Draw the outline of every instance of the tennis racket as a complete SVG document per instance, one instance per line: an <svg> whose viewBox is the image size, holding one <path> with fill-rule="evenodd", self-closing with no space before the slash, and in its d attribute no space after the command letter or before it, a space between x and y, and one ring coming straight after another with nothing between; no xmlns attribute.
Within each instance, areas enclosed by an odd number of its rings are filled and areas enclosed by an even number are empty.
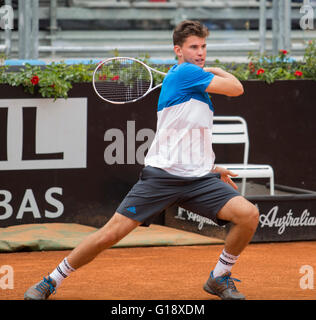
<svg viewBox="0 0 316 320"><path fill-rule="evenodd" d="M110 58L103 61L95 68L93 75L93 86L95 91L100 98L108 102L115 104L120 104L136 102L144 97L154 90L162 85L162 82L153 88L153 76L152 72L155 72L164 76L166 73L157 70L150 67L138 59L126 57L116 57L114 58Z"/></svg>

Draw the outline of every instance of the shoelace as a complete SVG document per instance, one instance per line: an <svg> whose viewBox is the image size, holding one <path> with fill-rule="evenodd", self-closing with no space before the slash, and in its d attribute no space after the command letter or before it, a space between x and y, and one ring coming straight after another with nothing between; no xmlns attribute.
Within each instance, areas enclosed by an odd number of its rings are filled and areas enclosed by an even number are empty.
<svg viewBox="0 0 316 320"><path fill-rule="evenodd" d="M42 293L43 294L47 293L48 291L52 294L55 294L56 292L55 288L52 283L49 277L47 280L44 276L42 281L37 285L35 289Z"/></svg>
<svg viewBox="0 0 316 320"><path fill-rule="evenodd" d="M233 278L229 276L224 276L220 281L219 279L219 283L225 282L226 281L227 288L231 288L233 291L237 291L236 287L234 283L234 281L241 282L241 280L234 278Z"/></svg>

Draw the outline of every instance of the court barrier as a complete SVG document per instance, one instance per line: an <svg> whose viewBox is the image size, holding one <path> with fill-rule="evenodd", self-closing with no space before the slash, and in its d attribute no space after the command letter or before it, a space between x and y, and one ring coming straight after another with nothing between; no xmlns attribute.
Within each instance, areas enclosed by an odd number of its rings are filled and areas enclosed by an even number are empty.
<svg viewBox="0 0 316 320"><path fill-rule="evenodd" d="M307 192L303 194L293 194L270 196L246 196L247 199L258 207L260 213L258 226L254 236L251 242L274 242L291 241L316 240L316 192ZM172 227L197 233L202 235L216 237L220 239L224 239L232 225L230 223L222 228L210 220L196 213L184 209L180 207L172 207L166 211L165 220L165 226Z"/></svg>
<svg viewBox="0 0 316 320"><path fill-rule="evenodd" d="M39 94L30 96L20 87L0 85L0 228L25 224L60 223L75 223L100 228L113 214L121 201L136 181L143 166L143 160L156 130L156 112L159 89L134 104L114 105L104 102L96 96L90 83L74 84L68 99L42 99ZM315 169L311 164L316 163L316 142L313 138L315 111L310 101L316 101L315 82L306 80L293 81L278 81L270 85L257 81L244 81L245 95L235 98L212 95L216 115L240 115L247 120L251 146L249 160L254 163L269 163L274 168L276 184L305 189L300 192L291 190L291 194L270 196L259 195L245 195L260 208L260 221L254 241L279 241L316 240L316 199L315 195L316 185ZM200 231L197 215L194 220L187 221L174 217L179 215L178 209L174 208L155 218L154 223L223 238L227 229L209 225L205 221ZM215 151L218 163L233 162L235 156L242 152L238 145L229 155L223 146L216 146Z"/></svg>

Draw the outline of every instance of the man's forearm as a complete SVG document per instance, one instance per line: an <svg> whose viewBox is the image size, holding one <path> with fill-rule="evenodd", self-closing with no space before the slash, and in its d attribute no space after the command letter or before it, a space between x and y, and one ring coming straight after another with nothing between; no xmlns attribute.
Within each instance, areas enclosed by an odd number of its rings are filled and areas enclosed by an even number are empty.
<svg viewBox="0 0 316 320"><path fill-rule="evenodd" d="M244 93L244 89L241 83L235 76L228 72L227 72L220 68L214 68L210 67L208 68L204 68L204 71L209 72L214 74L214 78L206 89L205 91L211 93L223 94L230 97L236 97L241 95Z"/></svg>
<svg viewBox="0 0 316 320"><path fill-rule="evenodd" d="M230 81L231 85L232 83L234 87L237 88L238 95L242 94L243 92L243 87L240 81L232 74L223 70L223 69L215 67L209 67L203 69L207 72L213 73L216 76L223 79ZM217 93L216 91L215 93ZM234 94L233 96L235 96Z"/></svg>

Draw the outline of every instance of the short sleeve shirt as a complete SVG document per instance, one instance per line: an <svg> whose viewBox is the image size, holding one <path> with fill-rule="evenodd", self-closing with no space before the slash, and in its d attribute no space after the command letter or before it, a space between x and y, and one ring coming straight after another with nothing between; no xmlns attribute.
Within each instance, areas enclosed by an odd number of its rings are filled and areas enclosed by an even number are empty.
<svg viewBox="0 0 316 320"><path fill-rule="evenodd" d="M172 174L182 176L202 176L208 173L212 168L214 164L215 158L212 148L212 131L213 115L214 109L209 94L205 91L211 82L214 76L213 74L205 71L200 67L190 63L181 63L173 66L165 77L163 83L158 103L157 118L157 130L154 139L148 152L145 158L145 165L161 168Z"/></svg>

